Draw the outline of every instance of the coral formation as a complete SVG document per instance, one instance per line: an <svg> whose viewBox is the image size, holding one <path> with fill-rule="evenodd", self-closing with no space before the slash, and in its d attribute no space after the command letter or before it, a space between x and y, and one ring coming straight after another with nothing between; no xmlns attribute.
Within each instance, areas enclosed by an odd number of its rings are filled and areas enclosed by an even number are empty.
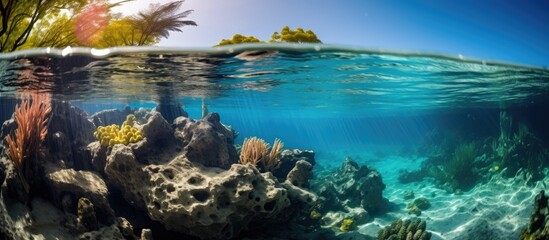
<svg viewBox="0 0 549 240"><path fill-rule="evenodd" d="M17 128L14 136L9 135L5 138L8 145L8 156L18 173L26 192L29 192L29 189L33 182L31 181L32 175L38 171L36 169L39 165L37 161L39 157L44 155L45 151L43 147L43 143L48 132L47 126L51 109L51 99L49 95L37 94L31 94L23 99L20 105L16 105L15 116L15 120L17 124Z"/></svg>
<svg viewBox="0 0 549 240"><path fill-rule="evenodd" d="M115 124L108 126L99 126L94 133L94 137L100 142L101 146L105 146L112 147L116 144L121 144L126 145L130 143L135 143L144 139L141 133L137 128L133 127L136 119L134 115L131 114L126 117L126 121L119 127Z"/></svg>
<svg viewBox="0 0 549 240"><path fill-rule="evenodd" d="M341 232L348 232L356 229L356 226L353 220L351 219L344 219L341 224L340 228L339 228Z"/></svg>
<svg viewBox="0 0 549 240"><path fill-rule="evenodd" d="M268 150L269 146L264 140L256 137L246 138L242 146L240 156L240 164L251 164L260 168L261 170L270 172L274 170L279 167L280 163L281 155L281 151L284 144L278 139L275 139L272 148ZM257 165L261 163L261 166Z"/></svg>
<svg viewBox="0 0 549 240"><path fill-rule="evenodd" d="M545 195L545 191L542 190L535 198L534 209L534 213L532 214L530 222L527 227L522 230L520 236L519 240L544 240L549 239L549 198Z"/></svg>
<svg viewBox="0 0 549 240"><path fill-rule="evenodd" d="M413 214L418 216L421 215L421 211L424 210L426 210L431 207L431 205L427 198L420 197L411 202L407 205L407 209L409 209L408 215L409 214Z"/></svg>
<svg viewBox="0 0 549 240"><path fill-rule="evenodd" d="M380 240L406 239L407 240L429 240L431 237L431 233L426 230L426 221L418 219L414 220L407 220L403 221L400 219L391 223L391 225L381 229L378 233L377 239Z"/></svg>

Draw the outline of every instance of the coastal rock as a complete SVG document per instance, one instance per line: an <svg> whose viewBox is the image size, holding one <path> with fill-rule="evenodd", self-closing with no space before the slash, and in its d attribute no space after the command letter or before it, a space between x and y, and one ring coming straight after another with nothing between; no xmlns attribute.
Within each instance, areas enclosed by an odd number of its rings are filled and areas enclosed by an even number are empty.
<svg viewBox="0 0 549 240"><path fill-rule="evenodd" d="M297 161L303 160L309 162L313 167L316 163L315 158L315 153L311 150L291 149L287 149L282 151L281 156L281 163L279 167L273 171L273 175L279 179L283 181L287 177L289 173L296 165Z"/></svg>
<svg viewBox="0 0 549 240"><path fill-rule="evenodd" d="M142 165L135 160L130 147L116 144L108 158L105 172L110 182L122 191L124 198L129 202L144 209L152 219L163 224L167 229L207 239L223 239L235 237L239 232L251 226L257 226L275 219L282 211L286 211L290 206L288 190L269 173L260 173L254 166L235 164L227 171L217 168L208 168L191 162L183 155L177 156L167 164L157 165Z"/></svg>
<svg viewBox="0 0 549 240"><path fill-rule="evenodd" d="M97 218L101 223L110 224L114 221L114 213L107 199L109 192L105 183L97 174L87 171L77 171L73 169L62 169L48 168L46 172L45 182L49 189L55 204L67 212L71 213L76 211L78 204L78 200L81 198L86 198L95 206Z"/></svg>
<svg viewBox="0 0 549 240"><path fill-rule="evenodd" d="M227 169L234 163L238 161L237 153L234 144L235 133L229 128L221 124L219 115L216 113L211 113L200 120L193 120L188 118L180 117L175 120L176 132L176 137L183 142L185 155L189 161L202 164L207 167L217 167Z"/></svg>

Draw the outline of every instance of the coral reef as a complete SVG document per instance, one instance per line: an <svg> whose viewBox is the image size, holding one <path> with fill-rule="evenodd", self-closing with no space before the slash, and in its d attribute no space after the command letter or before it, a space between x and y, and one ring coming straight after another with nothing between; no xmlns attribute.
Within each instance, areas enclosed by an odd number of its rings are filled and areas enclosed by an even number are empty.
<svg viewBox="0 0 549 240"><path fill-rule="evenodd" d="M545 195L545 191L542 190L535 198L534 209L534 213L532 214L530 222L527 227L522 230L520 236L519 240L544 240L549 239L549 198Z"/></svg>
<svg viewBox="0 0 549 240"><path fill-rule="evenodd" d="M52 142L44 145L49 159L37 163L41 170L36 176L42 181L41 192L30 197L28 207L13 200L23 185L17 181L14 165L4 155L0 160L0 176L3 181L0 202L0 232L9 238L24 239L34 238L35 232L52 231L52 237L61 236L72 239L140 239L133 233L140 231L142 239L152 239L153 235L161 237L170 235L185 238L218 239L236 238L242 235L253 235L280 223L292 221L299 227L315 227L293 219L307 218L318 225L318 220L311 220L312 208L318 199L316 195L306 190L313 175L314 153L300 150L282 151L282 144L278 139L267 156L274 161L268 165L258 167L264 170L273 170L286 157L284 176L279 179L268 171L263 173L254 166L237 164L238 156L234 145L235 131L221 123L218 114L212 112L199 121L179 116L171 125L157 112L138 111L136 118L130 110L106 112L94 115L92 119L99 123L119 124L121 114L128 113L120 129L98 128L94 135L95 128L86 113L66 103L57 102L51 117L60 121L50 124ZM16 128L13 119L2 127L2 134ZM82 124L80 134L70 127L71 122ZM117 134L106 144L105 135L118 129ZM4 202L17 205L18 213L3 211L14 209L13 205L5 206ZM139 141L132 141L129 133L139 133ZM18 223L26 215L33 219L22 225ZM317 211L313 218L321 218L321 212ZM367 213L363 210L362 218L368 218ZM356 222L358 218L344 217ZM328 231L321 234L335 234Z"/></svg>
<svg viewBox="0 0 549 240"><path fill-rule="evenodd" d="M391 225L386 227L379 231L377 239L380 240L406 239L407 240L429 240L431 237L431 233L426 230L426 221L418 219L414 220L404 220L399 219L391 223Z"/></svg>

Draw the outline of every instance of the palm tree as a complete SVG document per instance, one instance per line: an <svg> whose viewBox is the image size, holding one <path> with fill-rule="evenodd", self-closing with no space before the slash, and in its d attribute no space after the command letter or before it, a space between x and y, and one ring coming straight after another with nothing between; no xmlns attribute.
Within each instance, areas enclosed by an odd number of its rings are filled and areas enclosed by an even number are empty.
<svg viewBox="0 0 549 240"><path fill-rule="evenodd" d="M194 10L187 10L183 12L177 12L184 1L181 1L177 1L164 4L151 4L147 10L141 11L135 16L132 17L134 28L139 29L142 33L138 41L138 45L144 45L147 41L147 39L155 38L157 39L161 37L168 38L170 31L174 31L181 32L183 27L188 25L197 26L196 22L189 20L183 20Z"/></svg>

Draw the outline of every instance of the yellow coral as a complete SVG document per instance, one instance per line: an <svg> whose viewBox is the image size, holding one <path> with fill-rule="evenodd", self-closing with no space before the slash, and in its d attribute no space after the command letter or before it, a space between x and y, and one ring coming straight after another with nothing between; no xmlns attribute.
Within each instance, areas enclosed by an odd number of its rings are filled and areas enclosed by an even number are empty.
<svg viewBox="0 0 549 240"><path fill-rule="evenodd" d="M310 214L310 218L314 220L319 219L321 217L321 213L320 212L316 210L312 210Z"/></svg>
<svg viewBox="0 0 549 240"><path fill-rule="evenodd" d="M122 144L126 145L130 143L133 143L141 141L144 138L137 128L133 127L136 119L134 115L130 114L123 123L120 127L115 124L108 126L99 126L93 134L95 138L99 141L102 146L106 146L111 147L117 144Z"/></svg>
<svg viewBox="0 0 549 240"><path fill-rule="evenodd" d="M347 232L351 231L355 229L354 222L352 219L344 219L342 223L341 222L340 231L343 232Z"/></svg>

